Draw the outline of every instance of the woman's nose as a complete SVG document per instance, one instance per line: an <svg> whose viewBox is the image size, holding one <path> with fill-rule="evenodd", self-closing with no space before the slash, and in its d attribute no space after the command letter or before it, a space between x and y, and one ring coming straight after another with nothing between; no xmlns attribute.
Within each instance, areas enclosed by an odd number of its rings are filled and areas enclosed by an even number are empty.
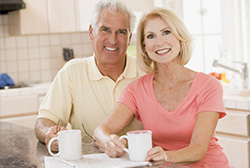
<svg viewBox="0 0 250 168"><path fill-rule="evenodd" d="M161 37L157 37L156 41L156 45L160 46L163 45L164 41L165 40Z"/></svg>

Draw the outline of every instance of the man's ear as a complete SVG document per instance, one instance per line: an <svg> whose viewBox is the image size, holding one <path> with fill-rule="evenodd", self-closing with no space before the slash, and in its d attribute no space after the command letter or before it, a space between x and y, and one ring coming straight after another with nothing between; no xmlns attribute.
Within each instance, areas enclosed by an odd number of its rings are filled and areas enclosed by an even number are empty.
<svg viewBox="0 0 250 168"><path fill-rule="evenodd" d="M91 25L89 25L89 39L92 40L93 40L93 29Z"/></svg>
<svg viewBox="0 0 250 168"><path fill-rule="evenodd" d="M131 32L128 39L128 47L130 45L132 37L132 32Z"/></svg>

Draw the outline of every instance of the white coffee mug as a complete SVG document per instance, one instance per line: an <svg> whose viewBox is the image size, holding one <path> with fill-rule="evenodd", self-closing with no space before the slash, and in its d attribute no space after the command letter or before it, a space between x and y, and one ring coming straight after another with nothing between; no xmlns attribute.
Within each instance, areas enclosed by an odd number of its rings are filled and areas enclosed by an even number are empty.
<svg viewBox="0 0 250 168"><path fill-rule="evenodd" d="M48 150L51 156L60 156L61 159L68 160L77 160L82 158L82 146L81 135L81 131L79 130L65 130L58 132L58 136L51 139L48 144ZM51 145L54 140L58 140L59 150L59 152L55 154L51 152Z"/></svg>
<svg viewBox="0 0 250 168"><path fill-rule="evenodd" d="M129 154L129 159L133 161L144 161L147 155L147 153L152 147L152 132L149 130L135 130L137 131L133 131L127 132L127 135L124 135L120 137L120 140L124 138L127 139L128 143L128 149L126 148L123 149Z"/></svg>

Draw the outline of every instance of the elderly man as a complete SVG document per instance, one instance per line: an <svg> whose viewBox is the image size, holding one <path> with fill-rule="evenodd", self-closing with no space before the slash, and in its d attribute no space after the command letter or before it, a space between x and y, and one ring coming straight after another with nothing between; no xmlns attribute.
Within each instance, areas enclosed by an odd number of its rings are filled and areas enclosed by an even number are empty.
<svg viewBox="0 0 250 168"><path fill-rule="evenodd" d="M53 137L57 136L58 131L66 129L67 124L70 123L73 129L80 129L83 131L82 123L88 133L92 134L96 127L109 115L121 93L129 83L145 74L137 68L136 61L134 57L127 56L126 52L127 48L130 43L135 19L133 14L128 8L124 2L120 1L107 0L101 1L95 6L95 10L92 16L92 21L89 27L89 38L93 41L94 55L90 57L78 59L74 59L70 61L59 71L41 105L39 111L38 119L35 126L35 132L38 139L48 145L49 140ZM134 118L130 124L123 132L134 129L142 129L141 123ZM52 144L52 150L57 151L58 147L57 142ZM56 123L60 123L58 127Z"/></svg>

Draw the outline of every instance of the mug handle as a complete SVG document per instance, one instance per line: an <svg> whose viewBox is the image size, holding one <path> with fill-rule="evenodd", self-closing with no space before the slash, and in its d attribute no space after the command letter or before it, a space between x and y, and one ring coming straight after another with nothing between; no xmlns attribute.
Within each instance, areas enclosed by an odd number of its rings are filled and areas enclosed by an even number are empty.
<svg viewBox="0 0 250 168"><path fill-rule="evenodd" d="M52 153L51 149L51 145L53 141L58 140L58 137L54 137L49 141L48 146L48 150L50 154L50 155L55 156L59 156L59 152L55 154L53 153Z"/></svg>
<svg viewBox="0 0 250 168"><path fill-rule="evenodd" d="M125 139L127 139L128 142L128 136L126 135L124 135L119 138L120 140ZM129 150L127 148L123 148L123 150L129 154Z"/></svg>

